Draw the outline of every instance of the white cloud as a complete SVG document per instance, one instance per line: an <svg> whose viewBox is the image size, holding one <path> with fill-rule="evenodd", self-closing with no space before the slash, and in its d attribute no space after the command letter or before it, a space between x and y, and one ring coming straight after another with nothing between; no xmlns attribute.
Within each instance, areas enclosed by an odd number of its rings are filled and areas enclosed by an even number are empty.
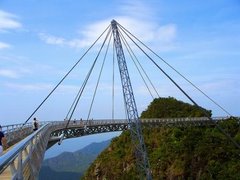
<svg viewBox="0 0 240 180"><path fill-rule="evenodd" d="M159 27L155 35L157 39L159 39L161 41L166 43L171 42L173 41L176 35L176 26L173 24L169 24L164 26Z"/></svg>
<svg viewBox="0 0 240 180"><path fill-rule="evenodd" d="M12 78L18 78L19 76L19 74L15 71L7 69L0 69L0 77L3 76L3 77Z"/></svg>
<svg viewBox="0 0 240 180"><path fill-rule="evenodd" d="M120 15L111 17L106 19L94 22L91 24L89 24L82 29L77 32L79 33L78 37L71 39L67 39L62 37L58 37L41 33L39 35L41 40L42 40L48 44L52 44L56 45L67 46L73 48L81 48L90 46L98 37L110 24L111 20L114 19L123 26L146 43L150 43L154 46L158 46L158 49L165 50L170 50L173 46L177 31L176 24L160 24L152 18L153 16L153 10L149 7L142 3L134 2L134 7L132 3L126 2L119 8Z"/></svg>
<svg viewBox="0 0 240 180"><path fill-rule="evenodd" d="M11 47L9 44L2 42L0 42L0 50L3 49L5 49Z"/></svg>
<svg viewBox="0 0 240 180"><path fill-rule="evenodd" d="M38 63L35 59L31 59L25 56L17 56L13 54L11 55L0 55L0 77L15 78L21 79L32 78L48 78L49 76L56 75L56 74L60 76L66 74L65 70L59 69L55 67L48 65L44 63Z"/></svg>
<svg viewBox="0 0 240 180"><path fill-rule="evenodd" d="M17 18L18 17L10 13L0 10L0 33L3 32L7 32L8 30L20 28L22 27L21 23L16 20ZM5 49L10 47L12 46L4 42L0 42L0 50L3 49Z"/></svg>
<svg viewBox="0 0 240 180"><path fill-rule="evenodd" d="M17 90L18 91L45 91L49 92L53 89L55 85L48 83L9 83L11 82L4 84L4 86L15 91ZM78 92L79 88L79 86L71 85L61 85L56 89L55 94L65 94L63 95L70 94L76 94Z"/></svg>
<svg viewBox="0 0 240 180"><path fill-rule="evenodd" d="M39 34L40 39L49 44L65 46L68 46L72 48L81 48L89 46L97 39L101 32L103 32L110 23L112 19L115 19L123 26L142 40L142 41L152 43L160 47L164 47L165 50L167 46L168 47L172 47L172 44L176 36L176 26L173 24L168 24L160 26L156 23L147 21L143 21L136 18L118 16L120 17L110 18L106 20L98 21L85 27L83 30L79 31L79 35L82 37L68 40L64 38L46 34L42 33Z"/></svg>
<svg viewBox="0 0 240 180"><path fill-rule="evenodd" d="M42 83L34 84L22 84L18 83L20 84L14 83L9 83L5 84L6 87L18 90L29 91L48 90L52 88L52 85L48 84L40 84Z"/></svg>
<svg viewBox="0 0 240 180"><path fill-rule="evenodd" d="M39 35L40 39L44 41L48 44L59 45L64 45L66 43L64 38L54 37L56 36L48 35L43 33L39 33Z"/></svg>
<svg viewBox="0 0 240 180"><path fill-rule="evenodd" d="M156 22L150 19L148 20L142 20L137 18L121 17L116 17L117 22L127 29L139 39L145 43L146 44L151 44L151 47L157 47L158 50L164 51L172 49L176 35L177 31L176 25L172 24L168 24L160 25Z"/></svg>
<svg viewBox="0 0 240 180"><path fill-rule="evenodd" d="M21 23L16 20L17 18L18 17L10 13L0 10L0 31L4 31L12 29L20 28L22 27Z"/></svg>
<svg viewBox="0 0 240 180"><path fill-rule="evenodd" d="M137 0L133 0L129 1L123 1L122 4L119 9L121 15L127 14L129 16L133 17L137 17L141 19L149 19L155 16L155 12L152 7L151 7L144 3Z"/></svg>

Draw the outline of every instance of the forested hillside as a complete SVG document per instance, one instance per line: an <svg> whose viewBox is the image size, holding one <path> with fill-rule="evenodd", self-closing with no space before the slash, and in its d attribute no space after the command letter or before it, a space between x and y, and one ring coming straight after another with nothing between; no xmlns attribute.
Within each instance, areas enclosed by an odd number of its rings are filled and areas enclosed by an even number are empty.
<svg viewBox="0 0 240 180"><path fill-rule="evenodd" d="M79 179L94 160L100 152L101 152L110 144L110 140L109 140L97 143L92 143L82 149L79 150L75 152L64 152L59 155L55 157L44 160L39 175L39 180L72 180Z"/></svg>
<svg viewBox="0 0 240 180"><path fill-rule="evenodd" d="M175 128L159 127L155 128L144 126L143 129L143 134L149 157L153 179L235 179L239 179L240 175L240 150L235 147L219 130L213 127L195 127ZM131 140L129 131L124 131L122 135L112 140L110 146L100 154L85 174L84 179L125 179L139 179L135 164L134 150L131 144ZM173 98L160 98L154 100L142 114L142 117L147 118L178 117L203 116L202 111L198 110L195 106L179 101ZM220 126L240 144L240 135L239 120L234 119L230 119L219 124ZM211 114L211 111L205 110L207 113Z"/></svg>

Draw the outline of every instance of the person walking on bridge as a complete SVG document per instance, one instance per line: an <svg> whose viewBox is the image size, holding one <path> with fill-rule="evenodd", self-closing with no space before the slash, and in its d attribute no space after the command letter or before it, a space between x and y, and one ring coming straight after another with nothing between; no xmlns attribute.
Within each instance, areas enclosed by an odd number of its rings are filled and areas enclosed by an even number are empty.
<svg viewBox="0 0 240 180"><path fill-rule="evenodd" d="M2 126L0 124L0 156L2 156L3 152L3 145L6 146L7 145L6 140L6 139L2 130Z"/></svg>
<svg viewBox="0 0 240 180"><path fill-rule="evenodd" d="M36 118L34 116L33 123L33 131L37 131L39 126L39 124Z"/></svg>

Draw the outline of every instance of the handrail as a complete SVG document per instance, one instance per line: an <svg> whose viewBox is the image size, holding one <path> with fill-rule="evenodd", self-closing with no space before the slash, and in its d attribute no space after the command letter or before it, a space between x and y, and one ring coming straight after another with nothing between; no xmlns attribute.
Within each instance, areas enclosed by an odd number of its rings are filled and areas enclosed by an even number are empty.
<svg viewBox="0 0 240 180"><path fill-rule="evenodd" d="M20 129L22 127L27 127L32 126L32 123L28 123L23 126L23 124L18 124L4 125L2 127L2 131L6 134L13 131L17 129Z"/></svg>
<svg viewBox="0 0 240 180"><path fill-rule="evenodd" d="M93 120L72 120L71 119L70 124L75 125L82 124L87 126L96 125L107 124L126 123L127 125L128 121L125 119L113 119L115 120L109 119L110 120L104 119L97 119ZM209 119L205 117L184 117L180 118L143 118L139 120L143 123L157 121L160 122L171 122L190 121L209 121ZM28 123L23 126L22 125L24 124L15 124L2 126L2 131L8 136L9 133L15 132L18 130L23 130L24 128L28 128L32 126L32 123ZM59 125L63 123L67 123L67 121L42 121L38 124L41 126L48 123L54 124L58 124ZM220 116L218 117L212 117L212 120L216 121L221 120L225 120L230 118L232 117L224 116ZM234 118L240 119L240 117L236 117ZM10 137L9 141L11 139Z"/></svg>
<svg viewBox="0 0 240 180"><path fill-rule="evenodd" d="M9 133L13 132L17 130L22 130L24 128L28 127L32 127L33 125L33 123L29 122L31 123L22 124L24 123L15 124L7 125L3 125L2 128L2 132L7 135ZM48 121L43 121L39 123L40 126L46 124L50 122Z"/></svg>
<svg viewBox="0 0 240 180"><path fill-rule="evenodd" d="M87 122L97 122L99 125L99 122L105 122L109 124L110 123L119 123L126 122L127 124L127 120L125 119L113 119L115 120L109 119L96 119L92 120L71 120L71 122L75 122L73 121L80 122L78 121ZM169 120L173 120L173 119L177 121L180 120L201 120L205 117L188 117L176 118L172 117L174 118L143 118L140 120L164 120L162 121ZM23 126L23 124L21 123L19 124L3 125L2 127L2 131L5 133L7 133L18 128L22 127L27 127L32 126L32 123L28 123ZM219 116L217 117L212 117L213 120L223 120L231 118L232 117L224 116ZM66 121L41 121L40 124L54 123L61 123ZM240 117L236 117L234 118L240 119ZM208 120L207 118L206 120Z"/></svg>
<svg viewBox="0 0 240 180"><path fill-rule="evenodd" d="M41 127L35 132L27 137L21 141L10 151L9 151L5 154L0 157L0 173L1 173L12 163L19 153L25 149L28 144L29 146L29 144L45 127L49 125L49 124L50 123L46 124Z"/></svg>

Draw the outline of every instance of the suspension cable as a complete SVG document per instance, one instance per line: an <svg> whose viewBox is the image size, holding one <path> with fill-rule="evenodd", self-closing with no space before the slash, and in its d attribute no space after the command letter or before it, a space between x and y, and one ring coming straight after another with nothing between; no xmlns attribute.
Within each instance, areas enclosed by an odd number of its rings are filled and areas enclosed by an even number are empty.
<svg viewBox="0 0 240 180"><path fill-rule="evenodd" d="M148 91L150 94L152 98L153 100L154 98L154 97L147 83L140 70L136 62L137 60L138 64L140 64L140 67L142 67L136 56L135 54L128 43L125 38L121 32L122 31L119 31L120 37L122 40L124 44L125 45L128 52L131 58L134 63L134 64L138 71L144 83L148 90ZM155 87L153 86L152 86L158 96L159 97L158 93L157 92ZM145 74L145 76L147 76L151 84L152 84L152 83L146 73ZM144 71L142 72L146 72L143 70L145 69L141 69Z"/></svg>
<svg viewBox="0 0 240 180"><path fill-rule="evenodd" d="M107 30L108 28L109 30L110 24L101 34L94 42L87 50L82 56L72 67L59 82L52 90L45 98L40 104L27 119L23 124L22 126L24 126L32 117L45 102L51 95L59 86L72 71L79 63L89 51L97 42Z"/></svg>
<svg viewBox="0 0 240 180"><path fill-rule="evenodd" d="M115 101L114 96L115 98L115 87L114 89L115 85L115 53L114 42L113 44L113 48L112 46L113 50L113 59L112 63L113 61L112 65L113 69L112 74L112 120L114 120L114 106L115 102L113 101ZM113 37L113 34L112 35Z"/></svg>
<svg viewBox="0 0 240 180"><path fill-rule="evenodd" d="M144 83L147 88L147 89L150 94L153 100L154 98L154 97L150 89L143 76L140 70L137 65L135 60L134 60L133 56L130 51L127 44L126 45L125 38L124 40L120 31L119 33L120 37L123 42L124 46L125 45L128 52L131 58L134 63L135 67L137 68L138 72L140 75Z"/></svg>
<svg viewBox="0 0 240 180"><path fill-rule="evenodd" d="M81 86L72 104L65 118L67 121L68 119L68 117L70 113L71 112L73 107L76 102L78 97L80 94L81 90L83 86Z"/></svg>
<svg viewBox="0 0 240 180"><path fill-rule="evenodd" d="M112 35L110 35L110 36L106 50L102 64L99 74L96 86L95 88L93 97L91 103L89 111L87 118L87 122L88 121L92 110L93 103L95 99L96 94L98 87L101 77L104 65L105 65L106 57L108 52L110 41L111 41Z"/></svg>
<svg viewBox="0 0 240 180"><path fill-rule="evenodd" d="M118 24L121 29L126 33L126 32L128 33L135 39L151 52L167 65L179 75L189 83L196 89L206 97L217 106L221 109L227 114L230 116L232 116L229 112L218 103L214 100L202 90L198 87L192 82L188 79L175 68L166 61L160 56L156 53L150 48L135 36L129 31L121 25L119 24Z"/></svg>
<svg viewBox="0 0 240 180"><path fill-rule="evenodd" d="M84 84L85 83L83 83L81 87L80 87L78 92L69 110L67 114L65 119L67 119L67 120L71 118L68 118L68 117L70 113L71 111L72 113L72 110L77 101L77 100L81 93L84 86ZM85 78L84 82L86 81L87 81L88 74L90 73L90 69L86 77Z"/></svg>
<svg viewBox="0 0 240 180"><path fill-rule="evenodd" d="M80 99L83 92L85 88L91 74L93 69L100 54L102 50L109 35L111 31L111 28L109 28L108 32L104 40L103 44L102 44L100 49L94 61L94 63L93 63L91 68L84 82L80 93L74 106L69 118L64 131L64 134L66 130L73 115Z"/></svg>
<svg viewBox="0 0 240 180"><path fill-rule="evenodd" d="M146 55L159 70L174 84L188 99L197 107L201 110L210 121L214 121L213 120L208 113L199 106L185 91L170 77L156 62L141 48L125 31L123 31L134 44ZM238 148L240 149L240 145L228 134L216 123L215 124L216 126L220 131L221 132Z"/></svg>

